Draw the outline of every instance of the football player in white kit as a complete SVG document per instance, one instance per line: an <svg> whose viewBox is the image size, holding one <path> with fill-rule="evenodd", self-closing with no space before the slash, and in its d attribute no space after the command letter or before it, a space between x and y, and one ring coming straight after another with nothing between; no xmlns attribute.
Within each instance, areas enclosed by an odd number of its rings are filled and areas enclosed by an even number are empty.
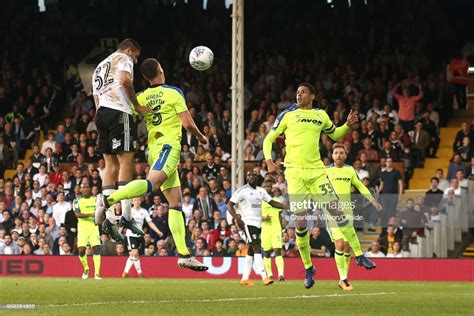
<svg viewBox="0 0 474 316"><path fill-rule="evenodd" d="M134 39L125 39L118 45L117 50L102 61L96 68L92 77L93 93L96 109L96 123L99 136L98 144L99 152L103 154L106 165L103 183L103 194L107 196L113 193L116 189L126 185L132 179L134 149L131 131L133 127L132 107L139 113L150 112L148 108L140 106L137 100L133 85L133 67L136 63L141 51L139 44ZM96 225L103 224L104 233L112 234L115 239L121 239L115 226L116 222L112 208L105 213L96 210L95 219ZM133 221L130 210L131 206L131 199L122 201L122 214L121 225L143 236L143 232Z"/></svg>
<svg viewBox="0 0 474 316"><path fill-rule="evenodd" d="M127 229L125 234L126 238L127 247L129 252L129 257L127 260L124 271L122 275L123 278L128 278L131 267L134 266L140 278L144 277L141 269L141 265L139 257L140 254L143 254L144 248L144 238L138 234L134 234L130 229ZM146 221L149 227L153 230L158 234L162 233L155 225L152 220L147 210L146 210L140 206L141 202L141 198L134 198L132 203L133 207L131 209L132 217L140 228L143 228L144 222Z"/></svg>
<svg viewBox="0 0 474 316"><path fill-rule="evenodd" d="M246 176L247 184L239 188L232 196L228 204L228 210L235 220L236 224L240 230L244 231L249 250L245 259L245 269L240 284L243 285L253 285L253 282L249 279L252 269L255 260L256 269L263 281L263 285L270 285L274 281L266 275L262 257L261 241L260 237L262 224L262 200L276 208L285 209L287 205L273 200L266 190L261 187L256 185L259 176L255 170L249 170ZM237 214L234 206L237 205L240 214Z"/></svg>

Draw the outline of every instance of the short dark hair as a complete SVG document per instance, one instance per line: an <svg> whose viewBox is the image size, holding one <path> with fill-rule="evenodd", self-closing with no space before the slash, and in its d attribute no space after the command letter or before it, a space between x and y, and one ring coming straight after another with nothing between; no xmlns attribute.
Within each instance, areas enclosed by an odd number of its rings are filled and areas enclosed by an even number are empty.
<svg viewBox="0 0 474 316"><path fill-rule="evenodd" d="M434 180L439 183L439 179L436 177L432 177L431 180L431 182Z"/></svg>
<svg viewBox="0 0 474 316"><path fill-rule="evenodd" d="M132 49L134 51L141 51L141 48L137 41L133 40L135 39L128 38L126 39L125 39L121 42L118 45L117 49L120 50L124 50L128 48Z"/></svg>
<svg viewBox="0 0 474 316"><path fill-rule="evenodd" d="M311 94L316 94L316 90L314 86L309 83L305 82L298 84L298 88L301 87L307 87L309 90Z"/></svg>
<svg viewBox="0 0 474 316"><path fill-rule="evenodd" d="M141 63L140 68L141 73L144 78L150 80L156 78L158 75L158 67L159 63L157 59L153 58L147 58Z"/></svg>
<svg viewBox="0 0 474 316"><path fill-rule="evenodd" d="M344 150L345 152L345 148L343 144L339 143L334 143L332 147L333 152L334 150L340 148Z"/></svg>

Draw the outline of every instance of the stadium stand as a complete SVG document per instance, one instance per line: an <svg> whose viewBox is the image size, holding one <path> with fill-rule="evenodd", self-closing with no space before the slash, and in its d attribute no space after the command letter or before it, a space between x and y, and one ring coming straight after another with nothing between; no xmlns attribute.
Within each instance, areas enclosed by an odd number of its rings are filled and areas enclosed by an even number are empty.
<svg viewBox="0 0 474 316"><path fill-rule="evenodd" d="M294 17L298 21L308 20L316 24L296 23L291 31L282 29L268 37L249 31L246 46L246 78L245 125L246 171L255 167L263 179L272 179L284 195L286 191L285 179L267 174L262 151L263 139L280 112L293 102L297 84L305 80L317 88L316 106L326 110L336 125L343 124L350 109L359 110L360 126L342 141L349 154L348 163L355 166L358 174L368 178L368 187L376 193L388 156L395 161L394 167L401 172L405 193L397 208L397 217L384 221L384 214L375 213L373 222L367 215L360 225L360 238L366 251L373 242L383 240L387 225L391 224L403 231L401 220L409 197L414 199L413 208L422 213L422 220L413 232L402 234L403 257L440 257L457 256L466 245L473 209L474 184L471 160L474 142L472 121L474 108L458 110L454 87L445 74L447 65L462 43L437 46L460 30L465 32L466 26L445 24L449 14L438 1L426 6L406 1L332 8L317 1L307 3L316 14L294 9L266 12L264 1L255 1L249 7L247 30L265 29L265 25ZM183 189L188 245L196 255L209 256L223 251L215 248L216 240L222 239L226 255L245 255L240 236L232 223L227 223L226 203L230 196L230 135L231 131L230 70L230 43L221 43L216 29L229 34L228 11L211 3L207 11L200 10L195 2L188 5L179 4L175 7L149 2L143 7L133 6L122 12L124 24L108 23L111 16L101 4L88 9L75 0L70 3L50 7L46 13L38 14L33 6L27 7L7 23L0 24L1 33L8 34L13 28L20 32L16 38L7 35L2 39L0 89L0 247L5 233L11 233L14 242L20 245L23 238L35 254L46 254L45 247L60 255L76 253L74 216L69 204L78 193L82 177L89 177L95 193L100 192L104 161L96 152L97 140L94 105L89 92L84 90L78 70L78 62L96 46L100 38L98 34L135 37L144 46L142 57L157 56L162 63L169 82L183 88L189 110L198 126L210 140L209 145L200 144L194 137L183 132L182 163L179 170ZM174 256L174 243L166 226L167 204L162 194L142 197L142 207L149 211L156 226L166 233L160 237L150 233L145 236L145 255ZM451 196L446 186L440 203L433 212L422 199L439 167L448 176L453 152L462 155L460 193ZM186 55L193 46L204 42L215 51L217 63L206 73L193 72L186 62ZM146 129L139 117L136 132L135 178L144 178L146 174ZM297 256L293 223L284 217L284 253L288 256ZM323 223L313 222L310 228L321 226L311 234L316 246L329 242ZM126 251L121 245L113 245L104 235L104 253L112 255ZM323 136L320 156L329 164L331 141ZM401 10L415 10L428 21L390 14ZM201 30L182 31L191 11L200 11L191 17ZM280 162L284 155L283 138L272 149ZM145 83L137 73L135 80L137 91L144 89ZM65 202L56 201L60 192L64 192ZM463 253L474 257L472 245ZM467 124L466 130L457 135L463 121ZM452 146L463 133L469 137ZM373 214L376 210L362 211L363 205L356 212ZM384 256L394 248L381 247ZM7 1L6 5L15 10L15 1ZM76 20L80 23L68 25L65 20ZM393 30L381 26L392 22ZM157 32L150 38L150 26ZM427 25L436 27L426 33ZM17 27L29 20L27 27ZM419 121L422 129L414 128Z"/></svg>

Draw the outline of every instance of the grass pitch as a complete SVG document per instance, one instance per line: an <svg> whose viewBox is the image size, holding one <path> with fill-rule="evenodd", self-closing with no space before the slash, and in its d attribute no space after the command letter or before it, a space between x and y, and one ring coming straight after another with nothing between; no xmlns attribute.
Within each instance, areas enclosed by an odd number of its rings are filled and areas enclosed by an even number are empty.
<svg viewBox="0 0 474 316"><path fill-rule="evenodd" d="M241 287L237 280L129 279L105 279L101 281L64 278L22 278L2 277L0 281L0 305L11 304L36 304L35 310L0 310L0 314L41 314L50 315L61 314L74 315L78 314L97 315L164 315L168 314L207 315L242 314L261 315L290 313L295 314L388 314L392 315L435 314L472 314L474 287L472 283L371 282L363 281L353 281L354 291L344 292L338 288L336 281L318 281L313 289L305 290L302 281L293 281L279 282L267 287L257 281L255 287Z"/></svg>

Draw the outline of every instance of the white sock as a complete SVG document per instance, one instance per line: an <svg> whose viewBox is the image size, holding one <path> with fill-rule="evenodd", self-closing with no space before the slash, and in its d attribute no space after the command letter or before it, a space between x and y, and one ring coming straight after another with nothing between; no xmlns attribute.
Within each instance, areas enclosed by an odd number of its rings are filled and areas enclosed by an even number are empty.
<svg viewBox="0 0 474 316"><path fill-rule="evenodd" d="M242 276L242 280L246 280L249 279L252 270L254 258L255 257L247 255L245 258L245 261L244 272Z"/></svg>
<svg viewBox="0 0 474 316"><path fill-rule="evenodd" d="M262 278L262 280L266 278L267 276L267 274L265 270L261 253L255 254L254 253L254 258L256 269L258 273Z"/></svg>
<svg viewBox="0 0 474 316"><path fill-rule="evenodd" d="M133 263L132 258L130 255L128 259L127 259L124 272L129 273L129 272L131 268L133 264L134 266L134 261Z"/></svg>
<svg viewBox="0 0 474 316"><path fill-rule="evenodd" d="M141 273L142 272L141 269L141 263L139 258L134 258L133 262L133 266L134 265L137 272L137 273Z"/></svg>
<svg viewBox="0 0 474 316"><path fill-rule="evenodd" d="M106 196L109 196L115 192L117 190L115 189L105 189L101 192Z"/></svg>
<svg viewBox="0 0 474 316"><path fill-rule="evenodd" d="M128 221L132 220L131 207L132 203L132 199L125 199L120 202L121 204L122 212L122 216ZM124 187L125 186L119 186L118 188L120 189Z"/></svg>
<svg viewBox="0 0 474 316"><path fill-rule="evenodd" d="M116 219L114 206L112 206L105 211L106 219L108 219L111 223L112 225L116 225L117 221Z"/></svg>

